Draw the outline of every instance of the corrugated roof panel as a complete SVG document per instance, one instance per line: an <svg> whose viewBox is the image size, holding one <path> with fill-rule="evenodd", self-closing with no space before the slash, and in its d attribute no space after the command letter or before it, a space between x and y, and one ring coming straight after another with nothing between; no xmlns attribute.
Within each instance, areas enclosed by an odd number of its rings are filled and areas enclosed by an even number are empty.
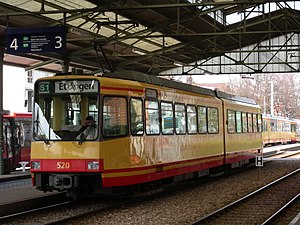
<svg viewBox="0 0 300 225"><path fill-rule="evenodd" d="M81 18L77 18L79 19L72 20L68 22L67 23L76 27L85 22L86 20Z"/></svg>
<svg viewBox="0 0 300 225"><path fill-rule="evenodd" d="M83 9L92 8L96 7L96 5L86 1L82 0L47 0L49 1L45 1L59 6L67 9Z"/></svg>
<svg viewBox="0 0 300 225"><path fill-rule="evenodd" d="M49 14L43 15L51 19L56 20L62 20L63 18L63 14L61 13L58 13L54 14Z"/></svg>
<svg viewBox="0 0 300 225"><path fill-rule="evenodd" d="M168 46L169 46L181 43L181 42L173 38L167 37L163 38L165 39L165 44L166 42ZM160 38L147 38L147 39L155 42L159 44L163 44L163 39L162 37ZM159 32L156 32L150 35L158 36L162 36L163 34Z"/></svg>
<svg viewBox="0 0 300 225"><path fill-rule="evenodd" d="M13 5L11 6L17 7L21 9L25 9L32 12L33 11L39 11L41 8L41 3L39 3L35 1L21 0L13 1L9 1L9 2L4 0L0 0L0 2L2 2L6 4Z"/></svg>
<svg viewBox="0 0 300 225"><path fill-rule="evenodd" d="M146 51L151 52L156 51L162 48L158 46L150 43L148 42L141 41L137 42L135 45L134 43L134 47L135 47L146 50ZM126 41L125 43L127 43Z"/></svg>
<svg viewBox="0 0 300 225"><path fill-rule="evenodd" d="M10 0L8 4L8 1L6 0L0 0L0 2L11 5L17 7L18 7L23 4L29 1L27 0Z"/></svg>

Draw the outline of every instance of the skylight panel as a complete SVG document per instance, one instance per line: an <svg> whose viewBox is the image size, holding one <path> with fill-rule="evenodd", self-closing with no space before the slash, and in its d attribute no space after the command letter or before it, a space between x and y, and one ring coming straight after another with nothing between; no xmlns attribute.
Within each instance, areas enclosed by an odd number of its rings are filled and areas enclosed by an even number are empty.
<svg viewBox="0 0 300 225"><path fill-rule="evenodd" d="M45 1L56 5L57 5L66 9L87 9L96 7L96 5L86 1L82 0L49 0L50 1Z"/></svg>
<svg viewBox="0 0 300 225"><path fill-rule="evenodd" d="M144 42L140 42L134 45L134 46L139 48L142 49L143 49L149 52L153 52L161 49L161 47L153 44L151 42L147 42L143 41Z"/></svg>

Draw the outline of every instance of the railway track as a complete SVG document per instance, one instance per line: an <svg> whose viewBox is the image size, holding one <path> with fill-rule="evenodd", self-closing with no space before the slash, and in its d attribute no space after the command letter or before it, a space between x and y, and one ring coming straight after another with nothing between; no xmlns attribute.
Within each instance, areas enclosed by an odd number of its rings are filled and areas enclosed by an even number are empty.
<svg viewBox="0 0 300 225"><path fill-rule="evenodd" d="M271 224L274 219L290 204L299 198L300 188L300 169L298 169L280 178L261 188L226 206L214 212L191 223L191 225L206 224L231 224Z"/></svg>
<svg viewBox="0 0 300 225"><path fill-rule="evenodd" d="M109 214L113 211L115 211L127 206L123 198L122 203L114 204L112 203L114 202L116 203L117 201L105 201L108 199L104 199L100 198L102 199L98 199L96 203L86 202L76 201L76 205L74 202L63 206L57 205L53 206L51 210L50 206L48 209L38 209L33 211L29 211L23 215L15 215L9 219L0 221L0 224L32 224L24 222L29 220L41 224L68 224L78 220L86 220L82 218L89 218L94 217L95 214L100 217L104 215ZM248 218L253 213L247 209L245 214L240 214L244 217ZM199 223L192 223L195 224L219 224L212 221L205 222L195 221ZM237 224L244 224L239 217ZM220 224L236 224L233 222L223 223L223 220ZM286 155L282 155L279 157L287 157ZM265 208L262 204L260 208ZM253 224L252 221L247 224ZM295 180L300 178L294 178ZM81 204L83 206L78 206ZM107 204L103 203L107 202ZM256 215L253 216L257 217Z"/></svg>
<svg viewBox="0 0 300 225"><path fill-rule="evenodd" d="M39 224L49 225L60 224L64 223L84 217L88 215L115 209L122 205L121 201L114 201L103 199L93 199L95 200L87 199L76 201L68 201L60 203L34 209L6 216L0 218L0 224L24 224L23 222L27 220L28 216L32 220Z"/></svg>

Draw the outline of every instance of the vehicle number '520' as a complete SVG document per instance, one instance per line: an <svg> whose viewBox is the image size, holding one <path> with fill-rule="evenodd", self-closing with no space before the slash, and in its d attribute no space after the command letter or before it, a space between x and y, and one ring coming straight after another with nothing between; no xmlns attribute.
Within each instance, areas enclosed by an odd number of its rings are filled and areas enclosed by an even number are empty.
<svg viewBox="0 0 300 225"><path fill-rule="evenodd" d="M58 162L56 163L57 169L69 169L70 167L70 163L68 162Z"/></svg>

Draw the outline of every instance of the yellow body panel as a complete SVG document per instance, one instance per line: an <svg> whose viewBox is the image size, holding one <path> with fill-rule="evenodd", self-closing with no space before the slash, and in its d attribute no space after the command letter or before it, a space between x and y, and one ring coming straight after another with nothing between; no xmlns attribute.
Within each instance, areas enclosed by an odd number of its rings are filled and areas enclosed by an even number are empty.
<svg viewBox="0 0 300 225"><path fill-rule="evenodd" d="M179 161L212 156L223 155L223 145L220 133L214 135L194 135L190 136L184 135L172 136L174 135L164 136L153 136L131 137L127 137L101 142L84 142L81 146L76 142L50 142L49 146L42 142L33 142L31 159L103 159L104 165L104 169L118 169L153 165L165 163L170 163Z"/></svg>
<svg viewBox="0 0 300 225"><path fill-rule="evenodd" d="M249 150L258 149L262 148L262 135L260 132L234 133L228 133L226 129L225 131L226 147L226 152L230 153L243 151L244 150ZM260 113L260 108L250 107L249 105L235 104L232 102L225 100L224 101L224 113L227 114L227 109L233 110L242 111L241 112ZM226 128L227 130L227 125Z"/></svg>
<svg viewBox="0 0 300 225"><path fill-rule="evenodd" d="M265 145L271 144L282 143L286 143L290 141L293 136L293 134L295 138L295 133L288 131L283 131L281 130L277 131L277 130L275 131L271 129L271 120L270 118L263 118L264 121L266 126L265 131L262 132L262 136L263 142ZM283 122L279 119L276 118L277 123L279 123L281 127ZM275 120L276 119L271 119L273 120Z"/></svg>
<svg viewBox="0 0 300 225"><path fill-rule="evenodd" d="M37 159L99 159L100 155L99 154L100 142L85 142L81 145L74 141L75 142L52 142L51 140L49 144L45 144L45 143L40 141L38 142L33 142L31 146L31 158L32 160Z"/></svg>

